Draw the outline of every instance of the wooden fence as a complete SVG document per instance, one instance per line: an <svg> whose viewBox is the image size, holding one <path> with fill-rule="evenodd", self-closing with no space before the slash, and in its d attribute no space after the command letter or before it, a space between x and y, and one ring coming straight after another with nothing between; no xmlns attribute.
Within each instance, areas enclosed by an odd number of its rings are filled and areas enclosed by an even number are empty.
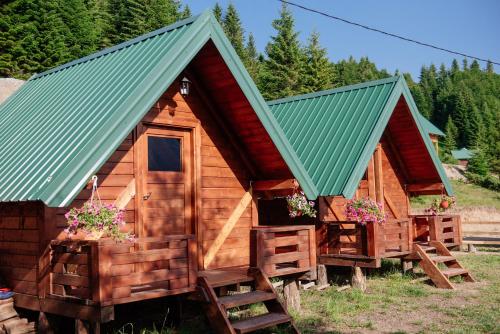
<svg viewBox="0 0 500 334"><path fill-rule="evenodd" d="M251 230L252 244L251 266L260 267L269 277L305 272L315 270L316 260L315 227L312 225L302 225L300 226L266 226L256 227Z"/></svg>
<svg viewBox="0 0 500 334"><path fill-rule="evenodd" d="M460 216L458 215L412 215L413 223L413 231L415 241L438 241L452 245L460 245L462 241L462 232Z"/></svg>
<svg viewBox="0 0 500 334"><path fill-rule="evenodd" d="M379 224L369 223L365 225L361 225L353 222L342 222L330 223L326 225L326 240L321 248L327 254L353 256L360 256L374 258L380 258L398 256L410 252L411 248L411 237L410 219L399 219L397 220L390 220L383 224Z"/></svg>
<svg viewBox="0 0 500 334"><path fill-rule="evenodd" d="M83 303L91 305L98 304L102 306L118 304L154 298L194 290L196 282L195 255L196 247L193 235L174 235L155 238L139 238L136 243L123 242L119 243L106 239L94 241L52 241L51 246L48 297Z"/></svg>

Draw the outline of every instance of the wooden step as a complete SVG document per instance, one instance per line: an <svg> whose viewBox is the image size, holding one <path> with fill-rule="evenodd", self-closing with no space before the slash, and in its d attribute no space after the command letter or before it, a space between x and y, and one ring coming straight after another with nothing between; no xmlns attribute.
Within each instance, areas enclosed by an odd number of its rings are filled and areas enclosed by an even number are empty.
<svg viewBox="0 0 500 334"><path fill-rule="evenodd" d="M292 321L290 315L279 313L270 313L238 321L232 323L233 328L235 329L237 333L247 333L261 329L266 328Z"/></svg>
<svg viewBox="0 0 500 334"><path fill-rule="evenodd" d="M448 268L443 270L442 269L442 273L448 278L465 274L468 274L468 270L467 269L459 268Z"/></svg>
<svg viewBox="0 0 500 334"><path fill-rule="evenodd" d="M251 292L231 295L220 297L219 300L226 308L230 308L257 303L274 299L277 298L275 294L271 292L259 291L253 291Z"/></svg>
<svg viewBox="0 0 500 334"><path fill-rule="evenodd" d="M453 256L432 256L431 259L433 262L438 263L443 263L447 262L456 261L456 258Z"/></svg>

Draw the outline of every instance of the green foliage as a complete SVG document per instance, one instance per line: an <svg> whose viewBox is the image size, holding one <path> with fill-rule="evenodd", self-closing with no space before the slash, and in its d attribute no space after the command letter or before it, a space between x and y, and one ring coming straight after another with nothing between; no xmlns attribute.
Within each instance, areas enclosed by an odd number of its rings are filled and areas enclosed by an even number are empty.
<svg viewBox="0 0 500 334"><path fill-rule="evenodd" d="M481 175L470 172L467 172L466 175L468 181L472 183L488 189L500 192L500 182L499 178L494 176L490 174L486 175Z"/></svg>
<svg viewBox="0 0 500 334"><path fill-rule="evenodd" d="M297 33L294 27L295 23L292 14L283 3L279 18L273 21L272 25L276 31L276 35L272 37L266 48L266 53L268 57L264 63L264 69L259 81L259 85L262 93L266 99L274 99L282 97L294 95L303 91L302 75L304 71L304 55L300 46Z"/></svg>
<svg viewBox="0 0 500 334"><path fill-rule="evenodd" d="M482 149L477 149L474 153L467 166L467 170L468 172L473 174L477 174L481 176L485 176L487 175L489 171L489 167L487 159Z"/></svg>
<svg viewBox="0 0 500 334"><path fill-rule="evenodd" d="M244 44L244 33L239 16L234 5L231 2L228 6L222 22L224 31L237 53L241 60L245 63L247 56L246 50Z"/></svg>
<svg viewBox="0 0 500 334"><path fill-rule="evenodd" d="M332 88L335 76L334 69L334 65L328 60L326 49L322 48L319 41L319 33L313 32L310 37L307 45L303 52L304 52L306 58L305 69L303 80L304 87L303 92L314 92Z"/></svg>

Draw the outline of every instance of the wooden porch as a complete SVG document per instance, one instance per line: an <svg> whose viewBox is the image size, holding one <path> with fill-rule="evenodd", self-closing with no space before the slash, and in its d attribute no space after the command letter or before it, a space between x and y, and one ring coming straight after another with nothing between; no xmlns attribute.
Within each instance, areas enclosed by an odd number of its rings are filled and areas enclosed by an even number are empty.
<svg viewBox="0 0 500 334"><path fill-rule="evenodd" d="M283 276L299 276L309 273L315 273L316 261L316 252L314 226L279 226L267 227L261 226L248 231L252 239L250 266L244 266L203 270L199 270L197 264L197 243L194 235L176 235L157 237L140 238L134 243L124 242L118 243L108 239L94 240L55 240L51 242L45 264L41 270L39 285L40 290L39 307L30 307L44 312L61 315L92 322L107 322L114 319L114 306L122 304L175 295L192 293L199 290L199 277L207 277L214 286L238 284L249 278L247 273L251 267L260 268L266 277Z"/></svg>
<svg viewBox="0 0 500 334"><path fill-rule="evenodd" d="M436 241L443 243L448 249L460 246L462 238L460 216L456 215L441 215L437 216L427 215L416 215L402 219L392 219L383 224L368 224L364 226L350 222L334 222L325 224L318 230L319 250L318 262L325 265L344 266L354 266L376 268L381 267L381 258L397 258L412 257L419 259L414 243L425 244Z"/></svg>
<svg viewBox="0 0 500 334"><path fill-rule="evenodd" d="M344 266L354 266L375 268L380 267L382 258L401 257L411 253L411 219L388 220L385 224L367 224L363 226L352 222L338 222L325 224L319 231L321 243L319 245L319 263L327 265Z"/></svg>

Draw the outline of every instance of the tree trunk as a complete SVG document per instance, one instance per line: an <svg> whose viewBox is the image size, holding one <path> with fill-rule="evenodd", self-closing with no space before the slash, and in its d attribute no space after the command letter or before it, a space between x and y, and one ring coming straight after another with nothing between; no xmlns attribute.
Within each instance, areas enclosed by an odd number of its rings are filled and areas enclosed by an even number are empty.
<svg viewBox="0 0 500 334"><path fill-rule="evenodd" d="M300 311L301 309L301 303L298 283L297 280L293 279L286 279L284 280L283 289L284 301L287 308L288 309L293 309L296 311Z"/></svg>
<svg viewBox="0 0 500 334"><path fill-rule="evenodd" d="M357 288L364 292L365 290L366 292L366 278L362 268L358 267L352 267L352 269L351 284L353 288Z"/></svg>

